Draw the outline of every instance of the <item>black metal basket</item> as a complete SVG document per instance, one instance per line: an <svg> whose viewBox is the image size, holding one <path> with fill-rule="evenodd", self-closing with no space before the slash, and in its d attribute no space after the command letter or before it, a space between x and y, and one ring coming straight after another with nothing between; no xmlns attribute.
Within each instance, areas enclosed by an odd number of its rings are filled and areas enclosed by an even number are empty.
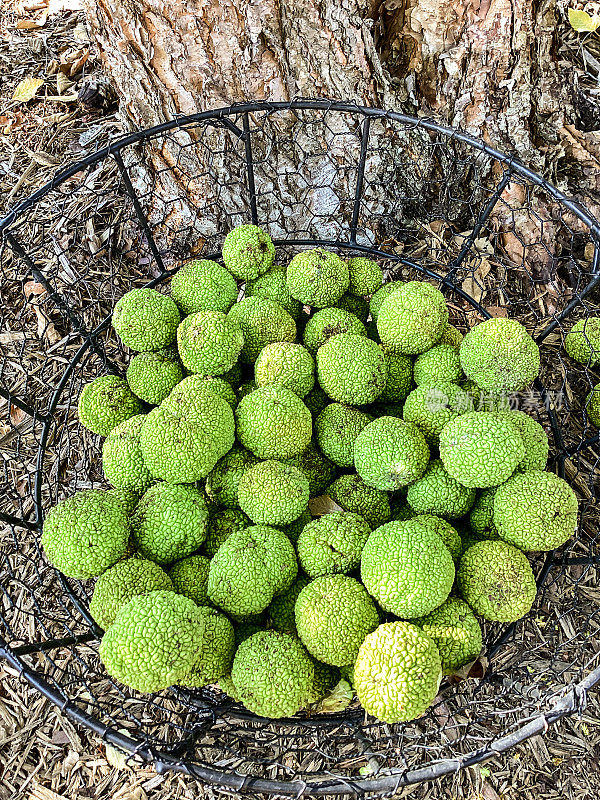
<svg viewBox="0 0 600 800"><path fill-rule="evenodd" d="M289 796L386 793L484 761L584 707L587 691L599 681L597 582L600 476L597 430L586 423L585 398L599 375L564 356L563 337L575 320L597 312L600 226L590 214L528 168L467 135L424 119L321 100L284 103L250 103L185 117L121 139L64 170L0 221L2 290L0 382L2 459L0 597L0 656L67 715L137 759L233 789ZM87 610L91 585L67 579L47 564L38 546L44 512L60 498L86 487L105 486L100 465L100 439L77 425L76 404L82 385L102 372L123 371L128 357L110 331L110 314L116 300L133 286L160 285L192 254L218 258L223 238L234 225L250 221L267 227L282 259L302 248L319 244L346 254L368 253L384 266L387 277L422 277L438 284L446 294L453 322L463 330L487 316L507 313L524 323L540 343L543 367L534 392L519 398L551 433L551 467L570 481L581 498L581 523L577 536L560 550L533 560L540 590L533 611L516 625L485 625L487 665L484 676L445 682L431 711L411 724L383 725L368 718L356 704L342 713L308 715L272 722L246 712L214 688L192 693L172 689L153 696L140 695L112 682L97 659L98 631Z"/></svg>

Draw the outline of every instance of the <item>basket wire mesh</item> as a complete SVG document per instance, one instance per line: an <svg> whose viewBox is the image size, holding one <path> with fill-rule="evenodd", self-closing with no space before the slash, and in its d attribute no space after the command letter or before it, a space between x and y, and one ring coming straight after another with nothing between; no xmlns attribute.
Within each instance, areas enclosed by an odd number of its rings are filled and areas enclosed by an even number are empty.
<svg viewBox="0 0 600 800"><path fill-rule="evenodd" d="M575 321L598 312L600 226L590 214L516 160L463 133L426 120L340 102L302 99L291 103L249 103L181 118L125 137L64 170L0 221L2 296L0 344L0 429L3 469L0 502L0 656L73 719L138 760L232 789L289 796L383 794L478 763L546 729L550 724L585 707L586 692L600 680L598 624L599 434L586 418L585 399L599 374L564 355L563 338ZM409 724L383 725L366 716L356 704L339 714L306 714L275 722L256 717L211 687L195 692L173 689L150 696L137 694L112 681L98 661L98 629L88 611L92 583L67 579L46 562L38 543L45 511L78 489L107 487L101 471L101 440L77 424L76 404L83 384L105 372L123 374L129 357L110 330L110 315L116 300L131 288L149 285L165 291L170 277L189 256L219 259L225 233L244 221L260 224L271 233L283 264L302 248L321 245L345 255L368 254L382 264L387 279L426 278L445 291L452 322L464 331L485 317L507 314L520 320L540 343L543 369L533 390L518 397L519 406L543 423L551 438L551 467L572 484L580 497L581 523L576 537L558 551L531 558L540 590L531 614L513 625L485 624L485 674L478 678L445 681L431 710Z"/></svg>

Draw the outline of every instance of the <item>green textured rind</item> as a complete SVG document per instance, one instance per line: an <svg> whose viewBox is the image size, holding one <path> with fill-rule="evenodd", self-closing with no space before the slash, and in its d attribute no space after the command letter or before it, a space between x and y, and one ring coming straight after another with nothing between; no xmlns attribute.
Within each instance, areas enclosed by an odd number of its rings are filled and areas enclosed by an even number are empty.
<svg viewBox="0 0 600 800"><path fill-rule="evenodd" d="M356 513L363 517L372 528L376 527L388 521L391 515L390 505L388 496L385 492L366 485L358 475L352 474L339 476L324 492L345 511Z"/></svg>
<svg viewBox="0 0 600 800"><path fill-rule="evenodd" d="M179 684L190 687L201 687L215 683L230 674L236 647L233 626L229 619L215 609L204 606L198 609L203 620L204 632L199 650L191 670L179 680Z"/></svg>
<svg viewBox="0 0 600 800"><path fill-rule="evenodd" d="M297 563L293 545L283 532L267 526L252 526L243 530L231 533L212 558L209 574L208 592L210 600L229 614L244 616L260 613L268 607L275 596L284 592L290 587L297 575Z"/></svg>
<svg viewBox="0 0 600 800"><path fill-rule="evenodd" d="M419 514L404 517L406 519L414 519L436 533L440 538L449 551L456 565L463 552L463 547L461 537L456 529L449 523L446 520L432 514ZM401 517L395 517L396 521L402 519Z"/></svg>
<svg viewBox="0 0 600 800"><path fill-rule="evenodd" d="M228 321L236 325L243 336L244 342L240 355L241 362L247 364L254 363L265 346L271 343L282 342L294 342L296 335L296 323L290 314L274 301L255 296L251 296L243 299L232 307L227 316Z"/></svg>
<svg viewBox="0 0 600 800"><path fill-rule="evenodd" d="M304 403L309 409L313 416L317 415L330 403L330 399L320 387L316 385L312 391L303 398Z"/></svg>
<svg viewBox="0 0 600 800"><path fill-rule="evenodd" d="M381 490L392 491L415 482L425 473L429 459L430 451L423 435L416 426L392 416L383 416L373 421L360 432L354 443L354 461L357 472L366 484Z"/></svg>
<svg viewBox="0 0 600 800"><path fill-rule="evenodd" d="M100 659L111 676L125 685L142 692L157 692L180 681L191 668L202 645L204 634L204 620L199 608L189 599L170 591L159 590L134 597L120 609L114 622L104 634L99 649Z"/></svg>
<svg viewBox="0 0 600 800"><path fill-rule="evenodd" d="M445 470L441 460L437 459L430 462L423 476L408 487L407 500L412 509L418 514L431 514L449 519L453 519L461 517L468 513L476 498L476 490L462 485L457 481Z"/></svg>
<svg viewBox="0 0 600 800"><path fill-rule="evenodd" d="M186 391L190 390L190 396L196 396L201 392L208 392L226 401L230 405L233 410L237 404L238 400L234 390L230 384L224 378L224 376L217 377L197 374L193 374L185 378L178 386L173 388L180 390L185 387ZM178 391L175 395L177 397Z"/></svg>
<svg viewBox="0 0 600 800"><path fill-rule="evenodd" d="M177 383L183 379L183 370L176 353L173 348L166 348L162 350L138 353L130 361L126 375L127 381L132 392L143 401L151 405L157 405L161 403Z"/></svg>
<svg viewBox="0 0 600 800"><path fill-rule="evenodd" d="M174 587L171 579L160 566L148 560L136 556L119 561L102 574L96 581L89 609L92 616L101 628L106 629L113 624L119 610L134 597L157 590L173 591Z"/></svg>
<svg viewBox="0 0 600 800"><path fill-rule="evenodd" d="M220 312L207 310L197 312L185 318L177 328L177 340L179 355L186 369L193 373L212 376L217 376L227 372L234 366L245 344L245 337L240 327L230 318L230 313L226 315Z"/></svg>
<svg viewBox="0 0 600 800"><path fill-rule="evenodd" d="M307 524L301 532L296 544L298 559L304 572L312 578L328 574L349 573L359 567L362 550L372 530L363 518L354 513L342 511L329 513Z"/></svg>
<svg viewBox="0 0 600 800"><path fill-rule="evenodd" d="M238 226L228 233L225 238L222 250L223 261L228 271L236 278L240 280L252 280L268 271L273 265L275 253L275 247L268 233L259 227L254 225L247 224Z"/></svg>
<svg viewBox="0 0 600 800"><path fill-rule="evenodd" d="M328 458L340 467L352 467L354 463L354 443L360 432L373 420L369 415L353 407L338 403L333 403L324 408L315 421L315 433L319 447Z"/></svg>
<svg viewBox="0 0 600 800"><path fill-rule="evenodd" d="M435 386L446 383L457 383L464 377L461 366L458 352L451 344L439 344L418 356L414 363L414 380L417 386Z"/></svg>
<svg viewBox="0 0 600 800"><path fill-rule="evenodd" d="M528 387L537 377L540 367L540 355L538 346L523 327L517 320L505 318L493 318L484 321L470 330L463 339L460 348L460 357L462 369L467 377L472 380L482 389L494 392L511 392L520 391Z"/></svg>
<svg viewBox="0 0 600 800"><path fill-rule="evenodd" d="M276 302L296 320L300 315L302 308L302 304L291 296L287 284L285 268L276 266L255 280L246 283L245 295L258 297Z"/></svg>
<svg viewBox="0 0 600 800"><path fill-rule="evenodd" d="M325 664L311 657L314 669L314 677L306 702L309 705L317 703L336 687L340 679L340 672L338 668ZM319 708L318 710L322 712L327 712L328 708ZM351 699L342 707L344 708L350 703ZM337 708L329 710L342 710Z"/></svg>
<svg viewBox="0 0 600 800"><path fill-rule="evenodd" d="M498 539L498 533L495 525L493 521L494 507L494 498L497 491L498 487L494 487L489 489L483 490L478 494L477 498L470 511L469 523L473 533L480 537L488 539Z"/></svg>
<svg viewBox="0 0 600 800"><path fill-rule="evenodd" d="M115 495L99 490L82 490L58 503L46 515L41 539L44 552L50 563L68 577L83 580L97 576L117 562L126 552L130 531L124 505Z"/></svg>
<svg viewBox="0 0 600 800"><path fill-rule="evenodd" d="M448 598L455 576L455 569L451 555L438 534L417 519L402 521L394 521L381 526L372 532L363 550L361 561L361 578L369 593L376 599L383 609L399 617L410 618L426 615Z"/></svg>
<svg viewBox="0 0 600 800"><path fill-rule="evenodd" d="M123 507L128 518L133 512L143 492L130 488L122 489L118 489L111 489L106 492L109 496L114 497Z"/></svg>
<svg viewBox="0 0 600 800"><path fill-rule="evenodd" d="M116 304L112 316L112 325L122 342L135 351L147 351L160 350L174 343L180 318L179 310L172 299L151 288L129 290Z"/></svg>
<svg viewBox="0 0 600 800"><path fill-rule="evenodd" d="M384 352L387 372L385 387L379 398L380 402L402 403L409 394L412 385L413 373L413 362L410 357L403 355L386 353Z"/></svg>
<svg viewBox="0 0 600 800"><path fill-rule="evenodd" d="M498 415L511 423L522 438L525 449L525 456L517 467L517 471L523 472L531 470L543 470L547 464L549 449L548 438L544 429L541 425L527 414L518 410L498 411Z"/></svg>
<svg viewBox="0 0 600 800"><path fill-rule="evenodd" d="M398 621L382 624L365 639L359 650L353 671L354 685L358 698L366 712L381 721L389 723L409 721L422 715L435 699L443 675L440 656L434 640L414 624Z"/></svg>
<svg viewBox="0 0 600 800"><path fill-rule="evenodd" d="M381 306L386 298L406 284L404 281L397 280L386 283L374 293L370 301L370 313L374 323L376 323Z"/></svg>
<svg viewBox="0 0 600 800"><path fill-rule="evenodd" d="M234 532L239 531L251 526L251 521L240 509L229 508L211 515L209 519L206 534L206 538L201 547L201 552L210 558L214 556L223 542Z"/></svg>
<svg viewBox="0 0 600 800"><path fill-rule="evenodd" d="M312 435L312 417L307 407L291 390L275 385L259 388L243 398L236 409L237 434L241 444L259 458L285 460L302 453L310 443Z"/></svg>
<svg viewBox="0 0 600 800"><path fill-rule="evenodd" d="M143 556L161 565L165 565L187 556L199 548L206 536L208 520L208 511L203 496L200 491L193 486L173 485L161 482L154 485L143 495L131 519L132 534L136 547Z"/></svg>
<svg viewBox="0 0 600 800"><path fill-rule="evenodd" d="M438 342L438 344L448 344L453 346L458 351L464 337L462 333L454 326L449 323L444 330L441 337Z"/></svg>
<svg viewBox="0 0 600 800"><path fill-rule="evenodd" d="M342 333L348 333L358 335L366 338L366 327L357 316L350 312L337 307L328 307L320 310L310 317L305 327L303 336L304 346L315 356L320 347L332 336Z"/></svg>
<svg viewBox="0 0 600 800"><path fill-rule="evenodd" d="M349 271L348 266L337 254L319 248L315 248L298 254L292 258L287 269L287 283L291 295L304 304L313 307L321 308L334 305L349 288Z"/></svg>
<svg viewBox="0 0 600 800"><path fill-rule="evenodd" d="M246 469L258 463L258 459L248 450L235 446L223 458L219 460L214 468L207 477L205 487L208 497L218 505L228 508L238 508L238 490L239 482Z"/></svg>
<svg viewBox="0 0 600 800"><path fill-rule="evenodd" d="M355 257L348 259L349 279L349 293L361 297L372 295L379 290L383 283L383 271L377 262L364 257Z"/></svg>
<svg viewBox="0 0 600 800"><path fill-rule="evenodd" d="M585 402L585 413L588 421L593 425L600 428L600 382L592 390L588 395Z"/></svg>
<svg viewBox="0 0 600 800"><path fill-rule="evenodd" d="M168 571L168 575L172 583L174 591L187 597L200 606L209 604L207 587L210 562L208 558L202 555L193 555L176 562Z"/></svg>
<svg viewBox="0 0 600 800"><path fill-rule="evenodd" d="M366 324L369 313L369 303L365 298L356 296L349 294L344 294L336 304L336 308L341 309L350 313L357 317L363 324Z"/></svg>
<svg viewBox="0 0 600 800"><path fill-rule="evenodd" d="M240 384L237 391L238 399L238 405L245 396L253 392L258 388L254 379L245 381Z"/></svg>
<svg viewBox="0 0 600 800"><path fill-rule="evenodd" d="M534 576L527 557L518 549L503 541L481 541L474 544L466 550L461 559L457 571L457 585L459 593L475 613L491 621L506 622L516 621L529 612L536 595L536 585Z"/></svg>
<svg viewBox="0 0 600 800"><path fill-rule="evenodd" d="M577 528L578 504L576 495L567 482L552 473L539 470L534 470L515 475L496 491L493 508L493 521L501 539L521 549L529 551L548 551L560 546L573 536Z"/></svg>
<svg viewBox="0 0 600 800"><path fill-rule="evenodd" d="M384 354L376 343L365 337L349 333L341 333L330 337L319 349L316 356L318 379L322 389L335 401L352 405L362 405L373 402L381 393L385 387L387 369Z"/></svg>
<svg viewBox="0 0 600 800"><path fill-rule="evenodd" d="M306 348L291 342L275 342L266 345L260 353L255 363L255 379L258 386L277 384L289 389L302 398L315 387L315 364L313 358Z"/></svg>
<svg viewBox="0 0 600 800"><path fill-rule="evenodd" d="M330 484L335 477L336 473L335 465L321 452L311 442L304 452L290 459L286 460L286 463L297 468L304 474L308 481L310 497L316 497Z"/></svg>
<svg viewBox="0 0 600 800"><path fill-rule="evenodd" d="M197 376L190 376L178 384L160 406L162 410L185 420L189 423L200 427L205 435L217 443L219 448L219 458L226 454L234 444L235 438L235 420L233 410L229 402L214 392L204 379Z"/></svg>
<svg viewBox="0 0 600 800"><path fill-rule="evenodd" d="M238 498L240 507L255 524L260 524L280 526L286 525L298 518L306 507L309 499L309 482L303 473L295 467L275 460L266 460L246 469L240 479L238 487Z"/></svg>
<svg viewBox="0 0 600 800"><path fill-rule="evenodd" d="M461 599L452 597L439 607L425 617L412 621L426 634L433 639L438 649L444 674L451 674L480 655L483 644L481 626L468 605Z"/></svg>
<svg viewBox="0 0 600 800"><path fill-rule="evenodd" d="M307 507L296 520L289 525L285 526L284 531L292 543L295 545L305 525L312 521L313 517L308 508Z"/></svg>
<svg viewBox="0 0 600 800"><path fill-rule="evenodd" d="M592 367L597 363L600 355L600 317L592 316L586 319L582 319L575 323L565 338L564 346L566 351L569 356L581 363Z"/></svg>
<svg viewBox="0 0 600 800"><path fill-rule="evenodd" d="M104 441L102 449L102 465L104 474L107 480L117 489L131 489L142 492L150 485L153 479L143 460L140 443L140 432L145 420L145 415L141 414L129 418L115 427Z"/></svg>
<svg viewBox="0 0 600 800"><path fill-rule="evenodd" d="M114 375L106 375L97 378L84 386L78 401L78 414L80 423L92 432L106 437L115 427L129 418L144 413L144 405L134 394L124 379Z"/></svg>
<svg viewBox="0 0 600 800"><path fill-rule="evenodd" d="M269 619L273 628L280 632L296 634L295 611L295 606L297 598L301 590L310 583L310 578L304 575L300 575L294 582L288 590L274 599L268 608Z"/></svg>
<svg viewBox="0 0 600 800"><path fill-rule="evenodd" d="M140 446L145 463L153 477L173 484L193 483L207 476L227 450L227 442L219 441L214 437L206 433L202 426L170 413L159 406L147 415L140 432Z"/></svg>
<svg viewBox="0 0 600 800"><path fill-rule="evenodd" d="M411 280L387 296L379 309L377 319L377 331L384 347L389 353L409 355L422 353L434 346L442 335L448 322L448 312L444 298L440 291L430 284Z"/></svg>
<svg viewBox="0 0 600 800"><path fill-rule="evenodd" d="M248 710L258 715L270 718L279 718L293 715L303 707L310 694L314 680L314 670L313 663L298 639L291 635L274 631L260 631L241 643L236 652L231 673L231 678L238 697Z"/></svg>
<svg viewBox="0 0 600 800"><path fill-rule="evenodd" d="M454 384L442 384L444 385L418 387L409 393L405 401L402 414L405 421L413 423L420 429L428 443L434 446L438 445L441 431L452 419L474 409L472 397L459 386Z"/></svg>
<svg viewBox="0 0 600 800"><path fill-rule="evenodd" d="M344 666L354 662L360 646L366 635L375 629L379 623L379 616L375 604L363 586L355 579L345 575L338 574L320 576L299 592L295 608L296 627L300 638L310 654L320 661L333 666Z"/></svg>
<svg viewBox="0 0 600 800"><path fill-rule="evenodd" d="M488 488L502 484L510 477L525 455L523 440L513 424L494 412L469 412L450 421L442 430L439 443L440 457L447 472L464 486L472 488Z"/></svg>
<svg viewBox="0 0 600 800"><path fill-rule="evenodd" d="M189 261L183 265L171 281L171 296L184 316L188 316L199 311L209 310L226 313L237 300L238 290L236 282L230 273L214 261L203 259Z"/></svg>

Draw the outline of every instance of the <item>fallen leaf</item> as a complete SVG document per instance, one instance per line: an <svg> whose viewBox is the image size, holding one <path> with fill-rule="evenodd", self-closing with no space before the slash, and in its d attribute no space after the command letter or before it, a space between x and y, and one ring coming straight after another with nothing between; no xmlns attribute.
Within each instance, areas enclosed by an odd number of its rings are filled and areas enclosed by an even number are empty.
<svg viewBox="0 0 600 800"><path fill-rule="evenodd" d="M15 27L19 30L35 30L44 27L47 21L48 13L46 9L37 19L33 19L29 18L23 19L18 20Z"/></svg>
<svg viewBox="0 0 600 800"><path fill-rule="evenodd" d="M23 410L11 404L10 409L10 417L11 421L14 426L18 426L25 418L26 414Z"/></svg>
<svg viewBox="0 0 600 800"><path fill-rule="evenodd" d="M322 516L326 514L344 510L327 495L323 495L312 499L309 502L309 510L313 516Z"/></svg>
<svg viewBox="0 0 600 800"><path fill-rule="evenodd" d="M37 321L37 334L40 339L46 338L49 344L56 344L61 338L54 325L39 304L32 300L45 294L46 290L42 284L32 280L25 283L23 287L24 294L27 302L36 315Z"/></svg>
<svg viewBox="0 0 600 800"><path fill-rule="evenodd" d="M123 770L127 768L127 755L121 750L117 749L106 742L105 747L106 759L112 767L119 770Z"/></svg>
<svg viewBox="0 0 600 800"><path fill-rule="evenodd" d="M57 91L59 95L63 95L65 91L74 85L64 73L59 71L56 75L56 83Z"/></svg>
<svg viewBox="0 0 600 800"><path fill-rule="evenodd" d="M86 52L72 62L70 68L69 72L69 76L72 77L80 72L87 61L90 54L88 49Z"/></svg>
<svg viewBox="0 0 600 800"><path fill-rule="evenodd" d="M588 13L586 11L569 8L568 13L569 22L574 30L578 32L595 32L600 26L600 15L595 14L592 16Z"/></svg>
<svg viewBox="0 0 600 800"><path fill-rule="evenodd" d="M33 98L45 81L40 78L27 78L22 80L15 89L13 93L12 99L17 102L27 102Z"/></svg>

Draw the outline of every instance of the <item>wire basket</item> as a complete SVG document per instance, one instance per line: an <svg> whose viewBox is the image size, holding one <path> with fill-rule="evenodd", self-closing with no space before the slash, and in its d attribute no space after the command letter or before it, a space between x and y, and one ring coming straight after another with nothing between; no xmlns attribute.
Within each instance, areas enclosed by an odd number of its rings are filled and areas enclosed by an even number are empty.
<svg viewBox="0 0 600 800"><path fill-rule="evenodd" d="M73 719L138 760L232 789L289 796L383 794L483 761L584 707L587 691L600 680L597 587L600 481L598 431L586 422L585 399L599 375L564 356L563 337L576 320L598 312L600 226L592 216L526 167L467 135L423 119L321 99L286 103L250 103L181 118L125 137L64 170L0 221L2 296L0 381L2 456L0 598L0 655L30 683ZM129 357L110 330L110 314L117 299L131 287L169 285L164 282L191 255L218 259L224 236L235 225L252 221L267 228L283 262L304 247L322 245L345 255L369 254L384 267L386 278L427 278L445 291L453 323L464 331L484 317L507 314L522 321L541 346L542 371L533 391L518 397L519 403L545 426L551 437L551 468L568 479L580 496L581 524L576 537L560 550L532 560L540 589L532 613L514 625L485 624L486 653L476 677L444 681L433 708L410 724L376 724L357 704L338 714L303 714L276 723L251 715L213 687L194 692L172 689L148 697L113 683L98 660L98 630L88 612L92 583L67 579L48 564L39 548L39 533L45 512L58 500L82 488L106 487L100 464L100 439L78 425L76 407L82 385L106 371L123 374Z"/></svg>

